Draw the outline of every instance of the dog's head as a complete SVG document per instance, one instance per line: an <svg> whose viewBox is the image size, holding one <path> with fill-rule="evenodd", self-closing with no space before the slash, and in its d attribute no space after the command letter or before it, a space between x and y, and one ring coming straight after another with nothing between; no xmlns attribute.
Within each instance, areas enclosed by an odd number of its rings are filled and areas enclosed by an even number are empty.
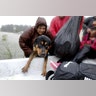
<svg viewBox="0 0 96 96"><path fill-rule="evenodd" d="M38 36L35 40L33 46L33 51L37 52L37 55L41 57L43 57L47 56L48 52L48 50L49 50L51 45L51 41L50 38L44 35L40 35L42 36Z"/></svg>

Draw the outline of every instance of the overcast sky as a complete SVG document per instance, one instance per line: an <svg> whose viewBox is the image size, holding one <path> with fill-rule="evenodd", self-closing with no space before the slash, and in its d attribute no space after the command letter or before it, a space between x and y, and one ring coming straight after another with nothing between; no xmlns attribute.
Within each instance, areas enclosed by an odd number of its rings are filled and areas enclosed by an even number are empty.
<svg viewBox="0 0 96 96"><path fill-rule="evenodd" d="M35 23L38 17L44 17L46 20L48 25L50 25L50 23L51 19L55 16L0 16L0 28L2 25L11 24L15 24L22 25L20 24L27 25L33 25L31 26L35 25Z"/></svg>
<svg viewBox="0 0 96 96"><path fill-rule="evenodd" d="M31 26L35 25L35 23L36 21L39 16L0 16L0 27L3 25L9 24L13 24L22 25L20 24L27 25L31 25ZM48 25L50 25L50 22L54 16L41 16L39 17L44 17L46 20Z"/></svg>

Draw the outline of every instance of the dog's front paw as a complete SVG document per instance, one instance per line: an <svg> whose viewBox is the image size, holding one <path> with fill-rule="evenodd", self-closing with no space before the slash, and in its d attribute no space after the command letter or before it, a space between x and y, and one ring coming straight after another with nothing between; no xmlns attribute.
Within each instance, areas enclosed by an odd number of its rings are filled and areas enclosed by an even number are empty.
<svg viewBox="0 0 96 96"><path fill-rule="evenodd" d="M46 71L43 71L45 72L41 72L43 73L40 75L45 76L46 76Z"/></svg>
<svg viewBox="0 0 96 96"><path fill-rule="evenodd" d="M28 71L28 68L26 66L22 68L22 72L24 73Z"/></svg>

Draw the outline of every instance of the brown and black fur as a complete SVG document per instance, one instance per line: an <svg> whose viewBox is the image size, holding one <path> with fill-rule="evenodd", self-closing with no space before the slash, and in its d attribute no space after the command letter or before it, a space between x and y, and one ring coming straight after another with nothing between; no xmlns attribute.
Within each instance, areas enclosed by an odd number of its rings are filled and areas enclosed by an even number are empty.
<svg viewBox="0 0 96 96"><path fill-rule="evenodd" d="M44 57L44 61L42 73L41 75L45 76L46 74L46 70L48 58L48 52L51 46L51 40L47 37L48 36L42 35L38 37L37 37L34 42L33 47L33 51L28 60L27 64L22 68L22 72L25 72L23 73L27 72L33 58L37 56L42 57Z"/></svg>

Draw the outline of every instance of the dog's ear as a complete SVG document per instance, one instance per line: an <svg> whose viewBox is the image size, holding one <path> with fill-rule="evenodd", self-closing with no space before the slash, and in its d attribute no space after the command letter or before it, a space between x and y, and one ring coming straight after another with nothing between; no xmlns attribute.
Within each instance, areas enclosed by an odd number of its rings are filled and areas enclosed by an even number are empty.
<svg viewBox="0 0 96 96"><path fill-rule="evenodd" d="M34 41L33 46L36 46L37 42L38 42L36 37L33 41L33 43Z"/></svg>

